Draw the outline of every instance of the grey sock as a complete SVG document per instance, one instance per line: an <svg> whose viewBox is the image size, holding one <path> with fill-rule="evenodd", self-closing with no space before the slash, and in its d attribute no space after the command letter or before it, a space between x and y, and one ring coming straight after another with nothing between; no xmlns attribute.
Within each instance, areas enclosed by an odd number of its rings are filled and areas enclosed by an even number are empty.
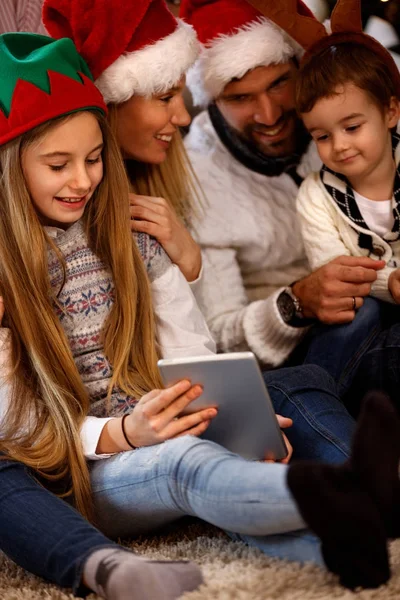
<svg viewBox="0 0 400 600"><path fill-rule="evenodd" d="M104 548L91 554L85 564L83 574L87 586L101 596L109 600L173 600L178 598L187 591L191 591L200 586L203 581L201 571L196 564L185 561L152 561L138 556L121 548Z"/></svg>

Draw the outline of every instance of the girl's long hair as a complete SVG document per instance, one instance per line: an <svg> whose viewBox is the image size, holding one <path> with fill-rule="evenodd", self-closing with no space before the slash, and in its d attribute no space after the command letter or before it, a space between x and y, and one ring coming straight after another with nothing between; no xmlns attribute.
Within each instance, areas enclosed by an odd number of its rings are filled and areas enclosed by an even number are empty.
<svg viewBox="0 0 400 600"><path fill-rule="evenodd" d="M125 162L130 185L130 191L140 195L164 198L174 210L178 216L186 225L191 225L194 216L200 216L204 208L205 202L201 187L189 159L180 133L176 132L171 142L166 160L160 164L148 164L131 159ZM115 135L117 129L116 125L117 117L116 105L108 105L109 113L109 122Z"/></svg>
<svg viewBox="0 0 400 600"><path fill-rule="evenodd" d="M48 270L48 252L51 247L66 270L62 257L42 226L32 203L21 166L23 152L27 146L36 142L57 123L62 123L68 116L43 124L0 149L0 292L4 299L11 344L10 394L8 407L0 429L0 451L10 458L23 463L35 471L40 480L54 486L64 496L71 495L78 510L89 519L93 517L90 490L90 480L80 438L80 429L89 409L90 400L74 361L69 344L55 311L56 297L50 285ZM115 290L115 300L102 332L104 352L113 366L113 373L108 396L116 385L128 394L138 397L161 384L156 364L155 330L149 285L144 265L130 231L129 220L128 183L119 149L105 119L93 110L101 128L104 141L103 160L104 176L88 205L83 218L89 245L111 272Z"/></svg>

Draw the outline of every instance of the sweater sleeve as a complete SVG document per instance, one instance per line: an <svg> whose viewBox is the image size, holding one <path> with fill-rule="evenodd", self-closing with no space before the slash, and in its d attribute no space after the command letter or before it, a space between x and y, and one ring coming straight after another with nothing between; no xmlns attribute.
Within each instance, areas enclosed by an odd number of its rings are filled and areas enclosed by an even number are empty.
<svg viewBox="0 0 400 600"><path fill-rule="evenodd" d="M394 299L389 290L388 285L388 281L391 273L397 270L397 268L391 267L386 267L377 272L377 277L376 281L372 284L371 289L371 296L375 297L381 300L386 302L395 303Z"/></svg>
<svg viewBox="0 0 400 600"><path fill-rule="evenodd" d="M211 330L219 351L225 352L232 351L251 350L261 362L271 367L279 366L286 359L305 333L306 328L294 328L284 323L277 307L277 297L283 288L265 299L249 303L247 297L235 251L231 248L203 248L203 274L202 285L196 291L196 298Z"/></svg>
<svg viewBox="0 0 400 600"><path fill-rule="evenodd" d="M302 184L299 190L297 201L297 206L306 254L313 271L326 264L338 256L351 255L350 251L342 241L333 216L333 208L329 206L319 182L319 174L310 174Z"/></svg>
<svg viewBox="0 0 400 600"><path fill-rule="evenodd" d="M156 322L157 340L160 354L165 358L202 355L215 353L216 347L213 339L189 285L178 267L170 263L167 269L158 277L151 282L151 289Z"/></svg>

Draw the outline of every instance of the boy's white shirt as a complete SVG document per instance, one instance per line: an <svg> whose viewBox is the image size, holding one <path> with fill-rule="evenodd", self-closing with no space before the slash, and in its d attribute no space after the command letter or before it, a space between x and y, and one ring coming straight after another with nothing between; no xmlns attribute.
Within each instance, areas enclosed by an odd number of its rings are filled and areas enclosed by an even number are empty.
<svg viewBox="0 0 400 600"><path fill-rule="evenodd" d="M211 354L216 353L216 346L198 306L189 285L180 270L176 265L171 264L165 272L158 278L150 283L156 323L157 348L162 358L170 358ZM102 430L108 421L114 417L102 418L87 416L80 431L85 458L89 460L96 460L108 457L112 454L95 454ZM0 327L0 420L7 410L10 388L7 378L9 374L9 329Z"/></svg>
<svg viewBox="0 0 400 600"><path fill-rule="evenodd" d="M368 256L390 262L395 266L388 266L377 272L377 280L372 284L371 295L385 301L393 303L394 301L388 289L388 281L390 274L400 266L400 240L390 243L372 231L357 225L342 212L324 186L319 173L313 173L307 177L300 188L297 200L297 207L307 256L313 271L337 257L342 255L355 256ZM382 249L383 253L381 257L371 254L368 249L362 248L358 245L359 233L365 233L372 237L372 246ZM324 180L329 184L329 173L324 172ZM335 185L337 188L337 178L335 178Z"/></svg>

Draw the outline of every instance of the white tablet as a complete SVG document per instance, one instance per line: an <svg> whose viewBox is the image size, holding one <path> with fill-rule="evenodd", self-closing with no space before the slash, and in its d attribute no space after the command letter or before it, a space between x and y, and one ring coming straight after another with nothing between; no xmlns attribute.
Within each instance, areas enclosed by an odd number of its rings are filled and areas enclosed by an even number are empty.
<svg viewBox="0 0 400 600"><path fill-rule="evenodd" d="M213 441L246 458L260 460L271 454L277 461L287 457L287 451L278 422L257 361L253 353L243 352L159 360L158 364L164 384L168 386L182 379L189 379L192 384L201 384L204 389L202 396L191 403L186 412L218 406L218 413L202 437Z"/></svg>

